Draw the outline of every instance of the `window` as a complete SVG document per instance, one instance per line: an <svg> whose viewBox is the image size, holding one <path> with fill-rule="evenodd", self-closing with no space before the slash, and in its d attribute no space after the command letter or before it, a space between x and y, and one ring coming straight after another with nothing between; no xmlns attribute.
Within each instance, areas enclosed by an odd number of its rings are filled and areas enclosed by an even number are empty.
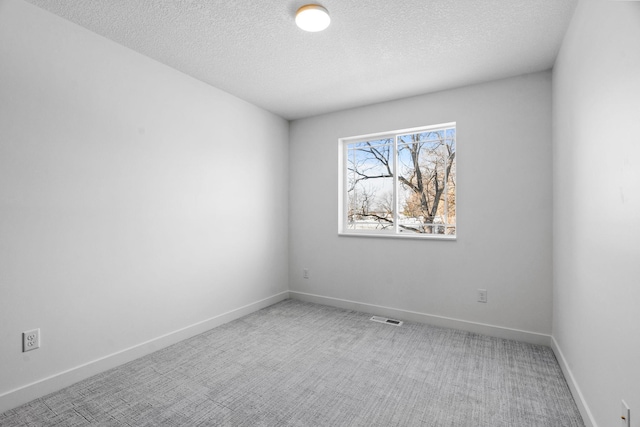
<svg viewBox="0 0 640 427"><path fill-rule="evenodd" d="M441 125L340 139L340 193L339 234L346 234L409 237L427 237L447 239L456 239L456 127L455 122Z"/></svg>

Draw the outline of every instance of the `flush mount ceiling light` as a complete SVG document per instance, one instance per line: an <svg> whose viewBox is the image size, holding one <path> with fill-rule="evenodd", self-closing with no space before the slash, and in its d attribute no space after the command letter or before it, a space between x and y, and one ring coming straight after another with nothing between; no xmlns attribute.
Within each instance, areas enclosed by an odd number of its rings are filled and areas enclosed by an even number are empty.
<svg viewBox="0 0 640 427"><path fill-rule="evenodd" d="M330 23L330 18L327 10L322 6L315 4L310 4L300 7L296 13L296 17L295 19L297 26L306 31L311 32L317 32L326 29Z"/></svg>

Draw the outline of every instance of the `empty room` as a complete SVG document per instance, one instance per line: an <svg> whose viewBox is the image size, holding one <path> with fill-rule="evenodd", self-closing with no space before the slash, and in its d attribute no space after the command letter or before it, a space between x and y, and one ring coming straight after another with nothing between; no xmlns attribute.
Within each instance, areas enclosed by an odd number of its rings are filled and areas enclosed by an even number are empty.
<svg viewBox="0 0 640 427"><path fill-rule="evenodd" d="M492 426L640 427L640 199L640 1L595 0L383 1L322 1L120 0L116 1L0 0L0 426Z"/></svg>

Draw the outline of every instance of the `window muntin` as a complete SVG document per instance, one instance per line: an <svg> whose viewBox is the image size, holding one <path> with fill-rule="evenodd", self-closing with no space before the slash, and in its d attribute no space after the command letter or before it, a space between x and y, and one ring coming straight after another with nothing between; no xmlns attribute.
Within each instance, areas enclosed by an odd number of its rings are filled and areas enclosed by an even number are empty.
<svg viewBox="0 0 640 427"><path fill-rule="evenodd" d="M342 169L340 216L340 234L390 235L404 237L423 237L456 238L456 202L455 195L456 157L456 123L447 124L358 137L340 139Z"/></svg>

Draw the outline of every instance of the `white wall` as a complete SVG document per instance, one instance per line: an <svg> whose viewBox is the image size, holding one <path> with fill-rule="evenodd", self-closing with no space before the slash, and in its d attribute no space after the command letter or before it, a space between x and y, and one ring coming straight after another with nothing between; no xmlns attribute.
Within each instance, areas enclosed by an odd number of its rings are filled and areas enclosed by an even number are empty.
<svg viewBox="0 0 640 427"><path fill-rule="evenodd" d="M625 399L632 409L632 426L640 427L640 207L640 3L627 1L583 1L577 7L554 70L554 282L553 337L569 380L583 406L584 417L593 424L605 427L619 425L621 399Z"/></svg>
<svg viewBox="0 0 640 427"><path fill-rule="evenodd" d="M287 295L288 122L19 0L0 0L0 411L93 372L81 366L94 361L100 369L111 365L97 360L111 356L114 363L144 353L215 324L210 319L253 303L250 310ZM42 349L21 353L21 331L41 327ZM134 346L138 349L118 359L113 355ZM189 328L171 338L152 341L182 328ZM41 381L69 369L62 379Z"/></svg>
<svg viewBox="0 0 640 427"><path fill-rule="evenodd" d="M495 334L505 332L495 328L477 328L479 323L535 333L509 336L536 341L542 333L548 345L551 329L552 266L551 247L551 73L543 72L534 74L294 121L290 128L290 285L293 296L326 303L419 318L436 323ZM338 171L338 138L453 121L457 122L458 148L457 163L458 241L407 240L343 236L337 235ZM476 303L477 288L487 288L489 303ZM310 279L302 279L302 268L309 268ZM390 307L401 311L387 310L376 306ZM434 316L463 320L456 322Z"/></svg>

